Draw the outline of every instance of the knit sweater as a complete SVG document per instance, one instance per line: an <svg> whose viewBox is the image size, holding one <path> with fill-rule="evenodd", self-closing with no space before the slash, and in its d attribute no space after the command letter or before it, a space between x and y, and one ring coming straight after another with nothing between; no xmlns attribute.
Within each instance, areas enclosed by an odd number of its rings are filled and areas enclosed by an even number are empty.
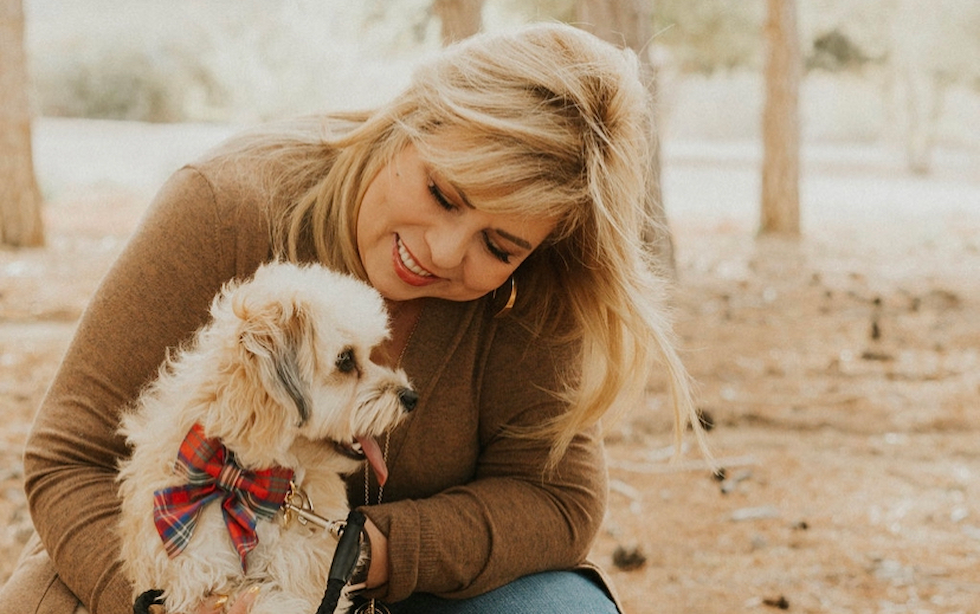
<svg viewBox="0 0 980 614"><path fill-rule="evenodd" d="M562 411L562 403L552 395L570 350L533 338L514 317L495 318L487 298L465 303L427 299L401 363L420 396L417 408L390 437L389 477L379 506L377 484L371 484L371 501L364 502L363 472L349 479L350 504L360 507L388 538L390 578L373 596L395 601L418 591L460 598L483 593L525 574L548 569L587 569L602 576L586 559L605 512L607 485L602 443L594 429L577 436L555 471L546 471L547 442L515 436L508 428L534 426ZM129 451L116 431L121 413L156 374L168 351L186 341L206 322L210 300L227 280L246 277L272 257L270 221L287 203L275 202L241 171L206 161L180 170L163 186L138 228L87 307L57 375L40 408L25 451L25 477L32 517L57 577L27 579L17 573L11 581L37 583L37 592L60 581L96 614L131 613L134 590L121 575L114 527L118 519L117 464Z"/></svg>

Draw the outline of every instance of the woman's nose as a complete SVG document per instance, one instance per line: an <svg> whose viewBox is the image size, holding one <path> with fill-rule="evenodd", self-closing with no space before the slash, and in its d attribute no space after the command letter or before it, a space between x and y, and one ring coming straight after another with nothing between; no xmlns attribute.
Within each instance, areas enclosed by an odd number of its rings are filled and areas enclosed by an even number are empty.
<svg viewBox="0 0 980 614"><path fill-rule="evenodd" d="M443 271L458 267L463 261L468 243L463 232L456 228L446 227L429 230L427 238L429 243L430 255L433 265Z"/></svg>

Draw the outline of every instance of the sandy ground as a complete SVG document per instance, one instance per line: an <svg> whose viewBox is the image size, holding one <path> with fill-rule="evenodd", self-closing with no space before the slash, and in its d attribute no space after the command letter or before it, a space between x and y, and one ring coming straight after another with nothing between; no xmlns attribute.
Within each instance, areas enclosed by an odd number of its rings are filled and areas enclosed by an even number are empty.
<svg viewBox="0 0 980 614"><path fill-rule="evenodd" d="M677 244L679 279L677 319L683 354L698 383L701 406L715 423L708 437L726 478L715 479L692 449L680 463L666 463L670 438L660 381L653 380L649 402L610 432L611 506L593 556L610 570L631 614L788 610L798 612L980 612L980 288L980 154L942 151L935 174L908 176L886 148L848 145L808 146L803 187L805 237L802 241L756 240L753 231L758 188L758 150L748 143L684 143L666 145L665 194ZM37 165L49 197L46 213L50 245L44 250L0 251L0 528L0 582L6 579L31 528L22 489L21 451L31 419L88 298L142 213L149 193L170 169L222 134L222 128L205 130L59 121L42 124ZM130 144L133 153L111 162L91 151L119 152L112 139ZM146 154L166 144L166 154Z"/></svg>

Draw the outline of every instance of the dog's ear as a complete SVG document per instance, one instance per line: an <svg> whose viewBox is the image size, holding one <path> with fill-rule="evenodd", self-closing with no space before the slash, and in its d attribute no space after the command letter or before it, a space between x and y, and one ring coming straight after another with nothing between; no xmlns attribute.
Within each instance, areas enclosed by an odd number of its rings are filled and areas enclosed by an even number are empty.
<svg viewBox="0 0 980 614"><path fill-rule="evenodd" d="M279 382L286 393L292 400L299 416L299 426L305 425L310 415L308 400L307 388L303 382L299 371L297 346L292 346L290 351L286 351L281 355L273 359L275 363Z"/></svg>
<svg viewBox="0 0 980 614"><path fill-rule="evenodd" d="M301 304L286 304L276 303L257 310L241 309L239 315L244 323L240 337L242 349L249 355L263 386L270 396L284 406L293 405L298 415L298 426L305 424L310 415L310 402L308 386L304 379L301 358L304 347L312 342L313 329L311 317Z"/></svg>

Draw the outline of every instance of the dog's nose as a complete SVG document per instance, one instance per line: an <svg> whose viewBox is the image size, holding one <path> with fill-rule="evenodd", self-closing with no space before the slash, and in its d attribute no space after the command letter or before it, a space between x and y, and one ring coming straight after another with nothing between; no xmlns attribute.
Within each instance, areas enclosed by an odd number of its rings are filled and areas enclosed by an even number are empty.
<svg viewBox="0 0 980 614"><path fill-rule="evenodd" d="M410 412L414 410L418 401L418 395L412 388L402 388L398 393L398 398L405 410L405 411Z"/></svg>

